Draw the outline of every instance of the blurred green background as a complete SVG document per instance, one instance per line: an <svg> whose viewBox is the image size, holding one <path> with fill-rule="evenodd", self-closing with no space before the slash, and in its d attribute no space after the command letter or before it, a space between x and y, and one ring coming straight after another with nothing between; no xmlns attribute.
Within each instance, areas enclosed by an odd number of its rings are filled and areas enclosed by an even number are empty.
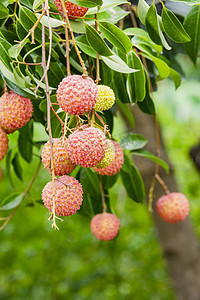
<svg viewBox="0 0 200 300"><path fill-rule="evenodd" d="M60 231L53 230L48 220L49 215L47 209L38 202L31 206L23 205L5 228L0 234L0 299L4 300L8 299L17 300L27 299L32 300L59 300L63 299L78 300L120 300L124 299L131 300L175 300L173 289L160 248L154 226L145 205L135 203L127 197L122 185L116 183L112 189L111 203L114 211L120 219L121 225L120 234L115 240L107 242L98 241L90 232L90 220L78 214L69 217L65 217L65 221L59 224ZM189 149L199 140L200 110L199 81L200 75L199 70L193 68L191 63L180 55L179 60L183 62L186 79L176 93L172 83L169 79L159 84L159 92L155 93L155 100L169 156L175 167L175 174L181 191L190 199L191 207L190 217L194 225L195 231L200 239L199 221L200 217L200 194L199 175L189 158ZM37 166L39 160L36 156L30 166L20 158L23 168L23 183L13 174L14 185L17 190L23 192L26 188ZM41 192L43 187L50 179L49 173L41 168L39 175L31 190L32 201L41 200ZM4 179L0 184L1 200L13 190L5 173L5 159L0 163L4 173ZM35 138L46 139L45 133L41 132L40 127L35 126ZM10 148L15 149L17 132L10 136ZM120 135L125 128L115 124L115 134Z"/></svg>

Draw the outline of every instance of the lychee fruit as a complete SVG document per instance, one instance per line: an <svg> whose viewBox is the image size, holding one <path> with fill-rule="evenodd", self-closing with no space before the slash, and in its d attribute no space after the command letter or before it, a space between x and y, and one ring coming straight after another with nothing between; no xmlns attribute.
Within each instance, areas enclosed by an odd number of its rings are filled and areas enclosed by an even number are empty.
<svg viewBox="0 0 200 300"><path fill-rule="evenodd" d="M74 178L67 175L63 175L55 180L55 213L59 216L69 216L73 214L78 210L79 210L82 203L83 198L82 197L83 193L82 186L79 182L79 181ZM50 212L52 212L53 204L53 194L52 181L46 184L42 192L42 199L44 203L44 205L48 208Z"/></svg>
<svg viewBox="0 0 200 300"><path fill-rule="evenodd" d="M109 213L104 212L96 215L92 218L90 225L92 233L94 234L97 239L105 241L111 240L115 238L118 233L120 225L119 219L118 219L116 215Z"/></svg>
<svg viewBox="0 0 200 300"><path fill-rule="evenodd" d="M124 161L124 156L123 151L119 144L115 141L112 141L114 145L115 149L115 157L113 161L112 161L110 165L104 168L100 168L94 167L93 168L98 174L103 175L111 176L116 174L121 168Z"/></svg>
<svg viewBox="0 0 200 300"><path fill-rule="evenodd" d="M108 166L112 163L115 158L115 147L112 141L108 139L106 141L105 154L103 158L95 167L100 168L104 168Z"/></svg>
<svg viewBox="0 0 200 300"><path fill-rule="evenodd" d="M8 148L8 139L5 131L0 127L0 162L3 159L7 152Z"/></svg>
<svg viewBox="0 0 200 300"><path fill-rule="evenodd" d="M53 163L55 175L61 176L62 175L70 174L75 167L75 163L74 165L69 158L68 153L68 151L66 146L66 142L63 143L62 138L54 138L53 141L53 159L54 163ZM45 168L50 172L50 141L48 141L43 147L41 156L44 167Z"/></svg>
<svg viewBox="0 0 200 300"><path fill-rule="evenodd" d="M176 223L182 221L188 216L189 212L189 202L187 198L183 194L179 193L170 193L168 194L163 196L159 198L156 204L158 215L164 220L169 223Z"/></svg>
<svg viewBox="0 0 200 300"><path fill-rule="evenodd" d="M111 108L115 102L115 95L113 91L110 87L102 85L98 85L98 94L97 101L94 107L94 109L98 111L102 111L107 110Z"/></svg>
<svg viewBox="0 0 200 300"><path fill-rule="evenodd" d="M80 75L71 75L64 78L59 85L57 91L57 99L60 106L64 111L70 114L75 115L83 115L94 107L95 103L96 103L98 90L97 86L94 82L90 77L84 78Z"/></svg>
<svg viewBox="0 0 200 300"><path fill-rule="evenodd" d="M65 1L65 6L67 13L68 17L71 19L75 19L80 18L84 16L88 10L88 8L79 6L72 3L68 1ZM60 0L54 0L55 5L60 13L61 14L63 14L62 6Z"/></svg>
<svg viewBox="0 0 200 300"><path fill-rule="evenodd" d="M19 95L12 91L10 92L5 92L0 98L0 125L6 132L7 133L11 133L18 129L19 128L23 127L30 119L32 117L33 107L31 100L27 98L25 98Z"/></svg>
<svg viewBox="0 0 200 300"><path fill-rule="evenodd" d="M98 164L103 158L105 154L105 148L106 138L104 134L100 129L92 127L89 127L81 131L76 131L69 135L69 136L66 142L69 153L70 160L75 164L84 167L92 167Z"/></svg>

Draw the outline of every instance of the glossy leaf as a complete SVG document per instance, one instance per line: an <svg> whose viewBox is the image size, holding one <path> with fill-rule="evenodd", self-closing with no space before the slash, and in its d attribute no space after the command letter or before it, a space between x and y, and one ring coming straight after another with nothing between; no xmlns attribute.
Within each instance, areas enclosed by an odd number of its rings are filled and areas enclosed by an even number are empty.
<svg viewBox="0 0 200 300"><path fill-rule="evenodd" d="M134 51L131 51L128 55L128 64L131 68L139 70L138 72L133 72L135 73L128 74L127 83L128 81L128 90L130 94L131 103L132 102L143 101L145 96L146 92L145 86L146 80L144 69L139 57L137 55Z"/></svg>
<svg viewBox="0 0 200 300"><path fill-rule="evenodd" d="M136 202L141 202L144 200L145 194L145 190L143 180L139 172L136 167L132 164L126 156L125 155L125 160L121 170L120 169L120 174L122 178L123 184L129 197Z"/></svg>
<svg viewBox="0 0 200 300"><path fill-rule="evenodd" d="M40 21L41 24L47 27L49 27L49 22L52 28L53 26L54 28L59 27L65 24L66 23L62 21L54 18L49 17L51 18L46 17L48 16L43 16ZM40 18L41 14L37 13L35 14L38 19Z"/></svg>
<svg viewBox="0 0 200 300"><path fill-rule="evenodd" d="M140 134L132 133L127 133L122 139L120 143L121 147L126 150L136 150L141 149L146 145L148 141L142 136Z"/></svg>
<svg viewBox="0 0 200 300"><path fill-rule="evenodd" d="M150 80L145 71L146 81L146 95L143 101L141 102L137 102L137 104L140 110L145 113L152 115L156 114L155 113L155 106L152 98L150 94Z"/></svg>
<svg viewBox="0 0 200 300"><path fill-rule="evenodd" d="M81 35L77 37L76 40L78 46L81 50L83 52L91 57L97 58L96 57L96 52L90 45L87 40L86 35Z"/></svg>
<svg viewBox="0 0 200 300"><path fill-rule="evenodd" d="M177 1L173 0L169 0L169 1L173 1L177 2L186 3L188 5L200 4L200 0L175 0Z"/></svg>
<svg viewBox="0 0 200 300"><path fill-rule="evenodd" d="M98 22L99 28L102 33L106 39L122 52L124 53L128 53L132 48L132 44L129 38L128 37L121 29L114 25L109 22Z"/></svg>
<svg viewBox="0 0 200 300"><path fill-rule="evenodd" d="M33 5L33 10L36 10L41 4L42 6L42 3L46 0L34 0Z"/></svg>
<svg viewBox="0 0 200 300"><path fill-rule="evenodd" d="M176 90L181 84L181 77L179 73L174 70L175 69L170 68L170 72L169 75L172 79L174 82Z"/></svg>
<svg viewBox="0 0 200 300"><path fill-rule="evenodd" d="M129 73L138 72L138 70L130 68L118 55L114 54L112 56L106 57L103 56L101 57L105 64L113 70L118 72L125 73Z"/></svg>
<svg viewBox="0 0 200 300"><path fill-rule="evenodd" d="M23 194L22 194L18 196L13 200L11 201L7 204L1 207L0 206L0 211L4 210L8 210L12 209L16 207L20 204L23 199ZM9 199L6 200L9 201ZM10 198L12 199L11 196Z"/></svg>
<svg viewBox="0 0 200 300"><path fill-rule="evenodd" d="M185 18L184 23L183 22L184 27L189 34L191 38L191 41L184 44L184 47L187 54L190 57L194 64L196 64L196 60L197 60L199 46L200 40L200 6L199 6L195 5L197 6L192 7L188 14Z"/></svg>
<svg viewBox="0 0 200 300"><path fill-rule="evenodd" d="M129 2L126 0L104 0L103 3L103 4L97 12L97 7L91 8L89 10L88 14L93 14L99 12L108 11L106 10L111 9L119 5L121 5Z"/></svg>
<svg viewBox="0 0 200 300"><path fill-rule="evenodd" d="M2 19L6 18L9 14L9 9L0 3L0 19Z"/></svg>
<svg viewBox="0 0 200 300"><path fill-rule="evenodd" d="M19 48L19 44L16 44L14 45L9 48L8 52L10 56L11 57L17 59L17 58L25 44L29 41L27 40L25 40Z"/></svg>
<svg viewBox="0 0 200 300"><path fill-rule="evenodd" d="M174 13L169 10L164 6L163 5L162 16L162 20L165 32L173 41L180 43L182 43L190 41L191 39L185 30L183 26L176 16L175 17Z"/></svg>
<svg viewBox="0 0 200 300"><path fill-rule="evenodd" d="M149 7L149 6L146 2L145 0L139 0L138 5L138 15L141 22L145 25L146 21L146 17Z"/></svg>
<svg viewBox="0 0 200 300"><path fill-rule="evenodd" d="M92 7L100 6L104 3L103 2L102 0L70 0L70 2L83 7L86 7L91 8L89 7L93 8Z"/></svg>
<svg viewBox="0 0 200 300"><path fill-rule="evenodd" d="M85 24L86 32L86 37L89 44L96 52L103 56L111 56L112 54L111 50L109 48L105 42L96 30L91 26L87 24Z"/></svg>
<svg viewBox="0 0 200 300"><path fill-rule="evenodd" d="M26 125L19 129L18 146L19 151L22 157L29 163L31 162L32 158L32 150L33 146L32 142L33 130L33 124L31 123L27 123Z"/></svg>
<svg viewBox="0 0 200 300"><path fill-rule="evenodd" d="M18 153L16 153L12 161L12 163L15 173L17 176L21 181L23 180L22 175L23 170L20 164L19 157Z"/></svg>
<svg viewBox="0 0 200 300"><path fill-rule="evenodd" d="M114 89L116 96L121 102L126 103L130 103L130 99L128 93L127 94L126 83L126 76L123 74L119 72L113 71L112 69L112 73Z"/></svg>
<svg viewBox="0 0 200 300"><path fill-rule="evenodd" d="M158 164L162 167L163 167L168 174L169 170L169 167L165 161L152 154L152 153L146 150L136 150L138 151L133 151L133 154L136 155L142 156L147 158L153 161Z"/></svg>

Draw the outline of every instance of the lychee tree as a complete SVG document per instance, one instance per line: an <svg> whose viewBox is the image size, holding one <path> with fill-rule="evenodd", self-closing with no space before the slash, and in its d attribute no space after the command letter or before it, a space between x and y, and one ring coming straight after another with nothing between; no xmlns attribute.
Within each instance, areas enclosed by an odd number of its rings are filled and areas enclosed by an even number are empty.
<svg viewBox="0 0 200 300"><path fill-rule="evenodd" d="M171 76L176 89L181 85L181 77L168 54L172 50L176 51L176 44L183 44L188 57L196 64L199 49L200 11L199 1L184 1L192 6L183 22L161 1L162 11L159 16L154 0L151 6L143 0L139 0L138 5L131 6L126 0L74 0L70 1L58 0L3 0L0 5L0 86L2 95L0 99L0 159L7 159L7 167L12 161L16 175L21 179L19 155L28 163L32 161L34 147L41 147L41 157L38 157L38 166L26 191L22 194L1 200L2 222L0 229L4 228L28 194L40 169L41 161L49 173L49 182L41 192L44 204L49 209L52 226L57 229L60 216L68 216L78 211L92 219L91 230L98 239L109 240L117 235L119 228L118 218L114 215L110 202L112 195L109 190L120 178L128 196L134 201L141 202L145 200L145 190L142 178L132 158L134 154L155 161L155 171L148 197L148 206L151 213L155 182L158 181L166 194L165 198L169 202L167 208L160 199L158 209L162 218L170 220L170 213L175 220L181 221L186 218L189 211L188 201L183 197L174 198L174 194L169 192L159 173L160 166L168 173L168 165L159 156L159 134L156 110L154 105L153 94L157 81ZM155 154L143 149L148 141L138 133L125 133L120 140L114 138L113 131L114 116L118 110L125 115L132 128L134 128L134 120L129 105L138 107L143 113L155 116L156 139ZM33 137L34 125L37 121L49 135L49 141L34 142ZM14 130L19 130L18 149L6 156L8 148L7 134L12 134ZM181 210L183 205L187 205L184 214Z"/></svg>

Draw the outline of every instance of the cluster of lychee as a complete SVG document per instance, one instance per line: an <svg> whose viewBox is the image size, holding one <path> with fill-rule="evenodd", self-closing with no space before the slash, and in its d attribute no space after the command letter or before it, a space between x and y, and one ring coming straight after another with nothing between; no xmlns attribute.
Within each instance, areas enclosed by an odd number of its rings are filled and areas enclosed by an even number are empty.
<svg viewBox="0 0 200 300"><path fill-rule="evenodd" d="M2 160L6 154L8 150L8 139L7 134L13 133L13 132L22 127L29 121L32 116L33 108L31 100L27 98L25 98L19 95L12 91L8 92L5 92L0 98L0 160Z"/></svg>
<svg viewBox="0 0 200 300"><path fill-rule="evenodd" d="M94 171L101 175L113 176L120 170L124 160L123 150L117 142L107 137L107 125L101 126L89 119L92 114L94 119L95 112L98 116L98 111L104 111L110 109L113 105L115 101L115 96L113 91L108 86L98 85L89 77L77 75L69 75L60 82L57 91L57 98L59 106L69 115L81 116L87 114L88 120L87 124L79 124L72 130L68 137L64 136L52 139L53 165L51 167L51 149L49 140L43 147L41 156L44 167L51 173L52 167L55 175L61 177L55 178L54 192L52 182L47 183L42 192L42 198L45 206L52 212L53 206L53 194L54 194L55 212L58 216L68 216L73 214L80 209L83 200L82 196L83 192L81 184L75 179L69 175L76 166L81 166L85 168L93 168ZM94 217L91 224L92 231L96 237L102 240L109 240L115 237L119 229L119 221L115 215L103 212L103 213Z"/></svg>

